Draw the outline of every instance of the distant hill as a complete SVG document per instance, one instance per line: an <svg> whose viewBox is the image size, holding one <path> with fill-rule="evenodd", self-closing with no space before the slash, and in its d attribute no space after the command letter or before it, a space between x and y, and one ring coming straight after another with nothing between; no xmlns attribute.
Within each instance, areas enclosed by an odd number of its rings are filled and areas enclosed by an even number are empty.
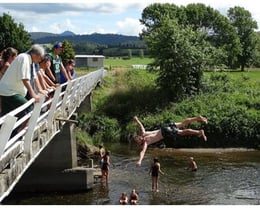
<svg viewBox="0 0 260 208"><path fill-rule="evenodd" d="M70 31L64 31L64 32L59 35L62 36L72 36L76 35L76 34Z"/></svg>
<svg viewBox="0 0 260 208"><path fill-rule="evenodd" d="M47 37L59 36L59 34L56 34L44 32L32 32L28 34L32 35L31 36L31 39L34 40L35 40Z"/></svg>
<svg viewBox="0 0 260 208"><path fill-rule="evenodd" d="M77 35L72 32L68 31L66 31L60 34L56 34L40 32L32 32L30 33L32 40L36 43L40 44L44 44L58 42L62 42L66 40L72 43L88 42L96 44L105 45L112 46L110 45L131 44L135 43L139 44L143 44L143 41L140 40L138 36L130 36L115 34L103 34L95 33L88 35Z"/></svg>

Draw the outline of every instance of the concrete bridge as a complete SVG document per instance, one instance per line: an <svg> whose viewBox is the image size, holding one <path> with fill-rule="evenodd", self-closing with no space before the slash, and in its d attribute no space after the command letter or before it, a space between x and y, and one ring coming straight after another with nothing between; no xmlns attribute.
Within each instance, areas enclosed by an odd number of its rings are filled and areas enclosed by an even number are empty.
<svg viewBox="0 0 260 208"><path fill-rule="evenodd" d="M98 84L102 83L106 71L103 68L80 77L59 86L54 92L53 97L47 100L42 96L39 103L34 103L34 99L32 99L22 106L0 118L0 203L13 191L80 191L92 188L94 181L93 170L93 163L86 167L78 167L77 159L75 131L77 120L77 112L79 112L91 110L91 97L92 92ZM17 114L31 105L34 105L34 110L18 120ZM21 126L27 121L26 128ZM19 128L19 132L14 130Z"/></svg>

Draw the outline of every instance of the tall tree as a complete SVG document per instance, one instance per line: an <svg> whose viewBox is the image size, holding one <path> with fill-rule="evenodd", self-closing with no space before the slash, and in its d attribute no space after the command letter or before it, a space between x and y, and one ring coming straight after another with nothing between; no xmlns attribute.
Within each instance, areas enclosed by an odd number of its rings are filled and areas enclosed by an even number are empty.
<svg viewBox="0 0 260 208"><path fill-rule="evenodd" d="M63 43L62 42L64 48L61 55L62 59L64 65L66 65L66 64L70 59L74 59L75 58L75 54L72 44L66 40L64 40Z"/></svg>
<svg viewBox="0 0 260 208"><path fill-rule="evenodd" d="M184 9L186 18L186 24L190 25L194 30L198 30L203 31L207 33L207 37L206 39L210 42L212 46L216 47L220 52L221 50L223 54L219 53L219 57L216 56L215 63L219 62L221 59L223 64L231 68L234 68L237 61L237 57L241 52L241 47L240 42L235 29L230 23L228 18L220 14L220 12L210 7L200 3L196 4L190 4Z"/></svg>
<svg viewBox="0 0 260 208"><path fill-rule="evenodd" d="M242 71L244 71L244 68L252 63L257 43L256 32L255 34L254 29L257 29L257 22L253 20L250 12L241 7L237 6L228 10L228 16L230 20L232 25L235 27L240 40L240 42L242 46L242 52L238 57L238 61Z"/></svg>
<svg viewBox="0 0 260 208"><path fill-rule="evenodd" d="M29 49L32 43L29 33L24 30L24 26L20 23L20 24L15 23L15 22L10 15L4 13L3 16L0 16L0 49L1 51L7 47L11 47L16 48L19 52L23 52Z"/></svg>
<svg viewBox="0 0 260 208"><path fill-rule="evenodd" d="M182 99L184 96L193 94L198 92L200 87L202 75L202 69L204 58L204 51L207 45L202 34L192 30L190 27L185 27L181 26L174 20L166 18L160 22L160 26L155 29L148 35L143 36L147 44L150 54L155 60L151 67L159 71L158 81L159 86L168 94L166 95L174 100Z"/></svg>

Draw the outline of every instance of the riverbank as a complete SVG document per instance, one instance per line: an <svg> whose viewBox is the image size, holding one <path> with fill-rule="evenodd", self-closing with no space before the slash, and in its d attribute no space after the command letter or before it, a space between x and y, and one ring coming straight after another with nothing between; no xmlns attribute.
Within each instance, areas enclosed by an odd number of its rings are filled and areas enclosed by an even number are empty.
<svg viewBox="0 0 260 208"><path fill-rule="evenodd" d="M185 148L242 148L240 147L260 149L260 115L259 111L260 95L259 81L260 75L260 71L238 72L204 72L204 82L200 93L186 98L176 103L168 99L166 95L156 87L157 75L147 70L116 68L118 69L108 71L104 84L93 92L93 111L80 116L80 128L90 136L94 144L110 142L128 142L129 135L137 134L137 129L132 117L137 115L140 119L147 130L151 130L156 129L168 121L180 122L186 118L201 115L208 118L208 125L197 123L193 124L188 128L199 129L204 129L206 136L210 139L206 142L198 138L179 138L166 146L168 147Z"/></svg>

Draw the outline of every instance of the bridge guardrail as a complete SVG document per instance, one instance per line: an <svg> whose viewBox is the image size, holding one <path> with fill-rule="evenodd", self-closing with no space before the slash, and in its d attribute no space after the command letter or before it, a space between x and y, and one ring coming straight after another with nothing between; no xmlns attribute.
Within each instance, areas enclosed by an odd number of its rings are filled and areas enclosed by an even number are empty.
<svg viewBox="0 0 260 208"><path fill-rule="evenodd" d="M83 101L99 83L103 81L106 72L103 68L72 80L59 86L55 89L53 97L46 99L42 94L39 103L35 103L33 98L23 105L0 118L0 171L1 175L0 180L1 185L0 190L0 202L12 189L13 183L19 179L25 171L40 153L52 138L61 130L63 125L73 114ZM30 106L30 105L34 105L33 110L18 120L16 115ZM24 123L28 124L23 128ZM18 166L17 161L20 161Z"/></svg>

